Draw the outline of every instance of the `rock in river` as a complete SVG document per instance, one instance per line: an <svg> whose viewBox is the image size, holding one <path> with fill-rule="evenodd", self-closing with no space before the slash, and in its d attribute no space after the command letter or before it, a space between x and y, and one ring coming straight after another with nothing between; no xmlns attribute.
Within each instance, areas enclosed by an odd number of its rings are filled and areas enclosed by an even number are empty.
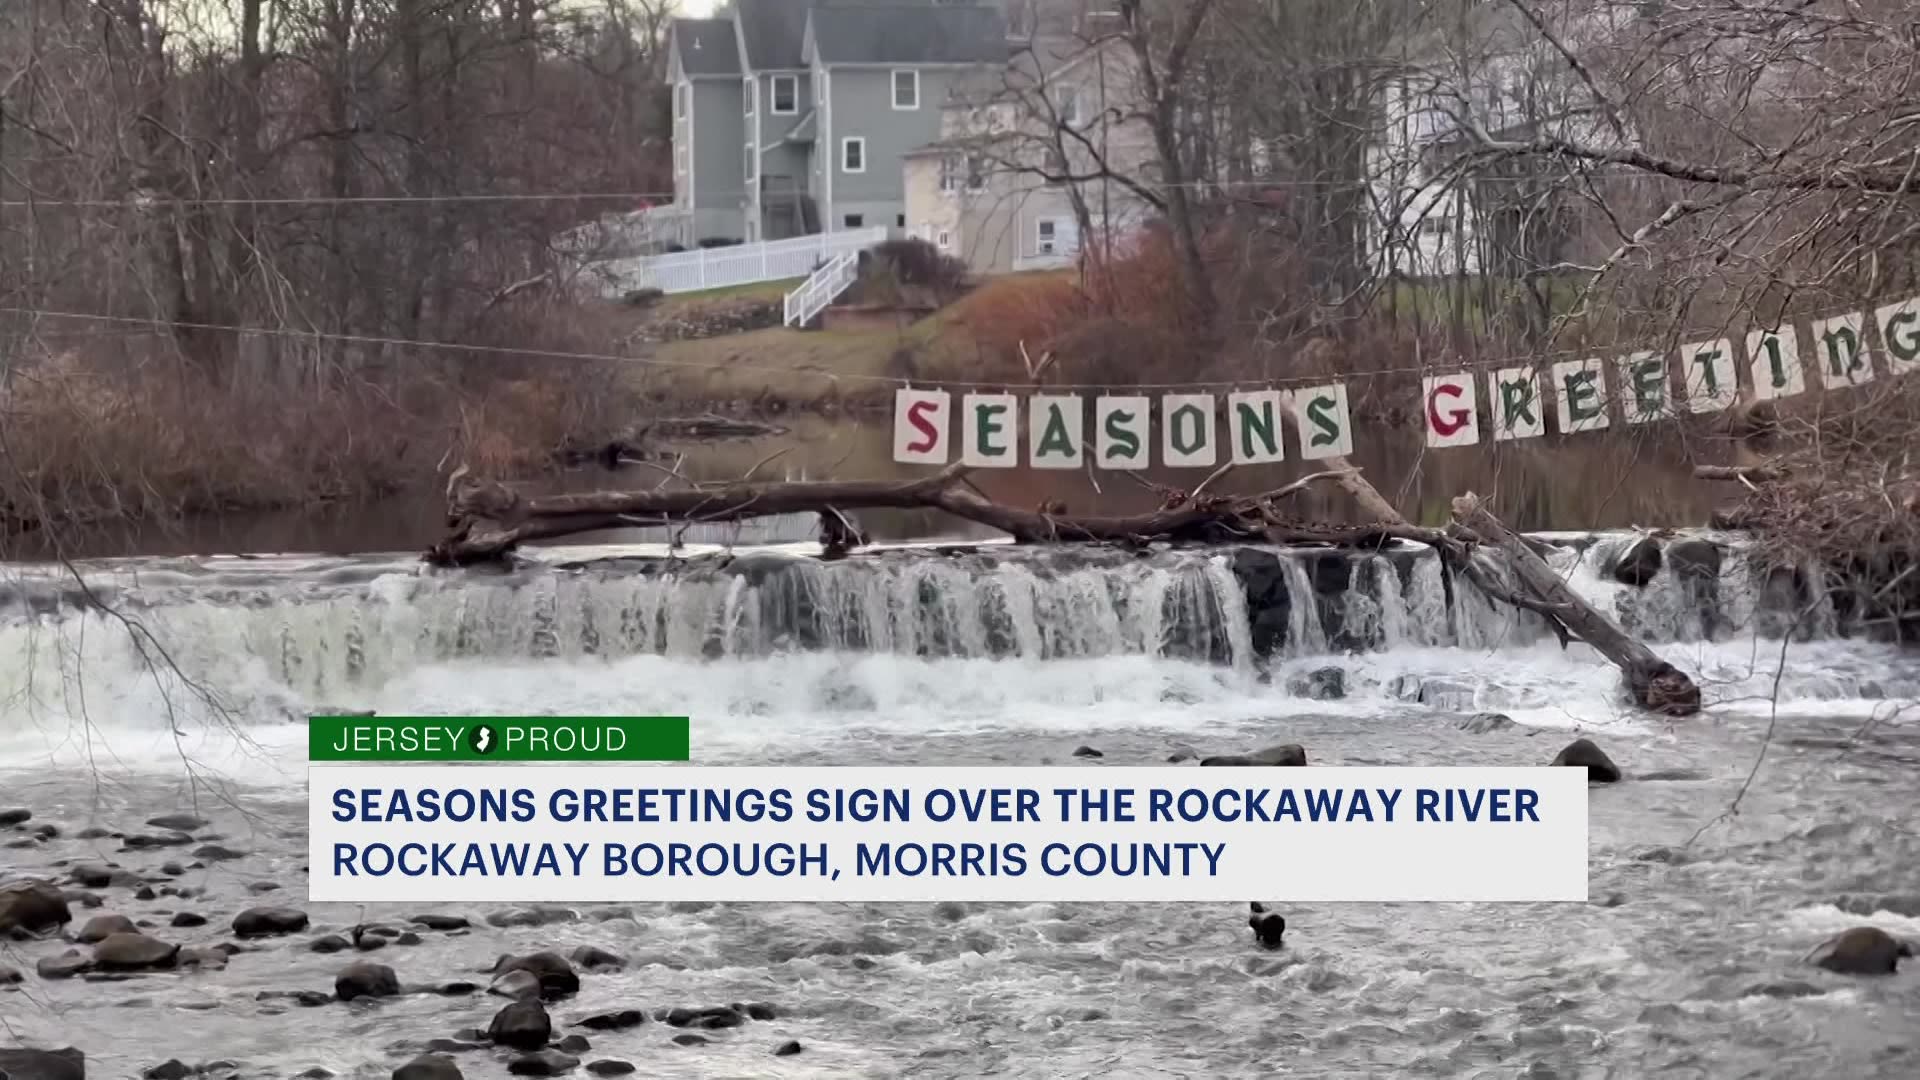
<svg viewBox="0 0 1920 1080"><path fill-rule="evenodd" d="M495 973L501 975L515 971L530 971L539 979L542 997L553 998L578 993L580 981L571 964L565 957L549 950L522 956L504 956L496 963Z"/></svg>
<svg viewBox="0 0 1920 1080"><path fill-rule="evenodd" d="M541 989L539 978L532 971L522 970L512 970L496 978L487 990L492 994L517 1000L535 1000L540 997Z"/></svg>
<svg viewBox="0 0 1920 1080"><path fill-rule="evenodd" d="M82 927L77 936L77 940L85 944L95 944L104 940L110 935L118 933L138 934L139 930L130 918L120 915L101 915L89 919Z"/></svg>
<svg viewBox="0 0 1920 1080"><path fill-rule="evenodd" d="M399 981L393 969L384 965L363 961L347 965L335 977L335 995L342 1001L349 1001L356 998L394 996L400 993Z"/></svg>
<svg viewBox="0 0 1920 1080"><path fill-rule="evenodd" d="M489 1025L487 1036L494 1043L527 1050L534 1050L545 1046L551 1034L551 1019L539 1001L517 1001L506 1006L497 1013Z"/></svg>
<svg viewBox="0 0 1920 1080"><path fill-rule="evenodd" d="M0 827L14 826L24 823L32 818L32 812L25 808L11 808L7 809L0 809Z"/></svg>
<svg viewBox="0 0 1920 1080"><path fill-rule="evenodd" d="M38 933L58 928L70 921L71 915L64 893L49 882L31 881L0 887L0 932Z"/></svg>
<svg viewBox="0 0 1920 1080"><path fill-rule="evenodd" d="M392 1080L464 1080L463 1074L451 1057L439 1054L421 1054L392 1072Z"/></svg>
<svg viewBox="0 0 1920 1080"><path fill-rule="evenodd" d="M582 944L573 949L568 956L571 962L578 967L593 972L622 970L626 965L626 958L595 946Z"/></svg>
<svg viewBox="0 0 1920 1080"><path fill-rule="evenodd" d="M1303 747L1297 744L1281 744L1244 755L1221 755L1208 757L1199 762L1203 766L1306 766L1306 755Z"/></svg>
<svg viewBox="0 0 1920 1080"><path fill-rule="evenodd" d="M112 933L95 946L93 960L96 967L105 970L142 970L174 967L180 947L137 933Z"/></svg>
<svg viewBox="0 0 1920 1080"><path fill-rule="evenodd" d="M308 946L309 950L318 953L332 953L346 950L352 946L342 935L334 934L327 934L313 940Z"/></svg>
<svg viewBox="0 0 1920 1080"><path fill-rule="evenodd" d="M85 1080L86 1072L84 1055L76 1048L69 1047L58 1050L45 1050L10 1048L0 1048L0 1074L15 1080Z"/></svg>
<svg viewBox="0 0 1920 1080"><path fill-rule="evenodd" d="M1588 771L1589 782L1611 783L1618 781L1622 775L1619 769L1599 747L1588 739L1580 738L1571 743L1560 752L1551 763L1552 766L1585 767Z"/></svg>
<svg viewBox="0 0 1920 1080"><path fill-rule="evenodd" d="M601 1059L588 1063L585 1067L587 1072L595 1076L607 1077L628 1075L637 1071L635 1066L629 1062L617 1059Z"/></svg>
<svg viewBox="0 0 1920 1080"><path fill-rule="evenodd" d="M191 832L205 827L209 822L191 814L180 813L156 816L145 823L152 827L178 832Z"/></svg>
<svg viewBox="0 0 1920 1080"><path fill-rule="evenodd" d="M646 1019L645 1014L637 1009L623 1009L595 1014L578 1021L576 1025L594 1030L617 1030L642 1025Z"/></svg>
<svg viewBox="0 0 1920 1080"><path fill-rule="evenodd" d="M797 1040L787 1040L775 1048L773 1055L782 1057L796 1055L802 1052L802 1044Z"/></svg>
<svg viewBox="0 0 1920 1080"><path fill-rule="evenodd" d="M1914 955L1909 946L1877 927L1857 927L1846 930L1819 946L1810 957L1812 963L1827 970L1843 974L1880 975L1895 974L1899 959Z"/></svg>
<svg viewBox="0 0 1920 1080"><path fill-rule="evenodd" d="M581 1063L579 1058L556 1049L546 1049L517 1057L509 1063L508 1070L511 1075L540 1076L558 1076L575 1068Z"/></svg>

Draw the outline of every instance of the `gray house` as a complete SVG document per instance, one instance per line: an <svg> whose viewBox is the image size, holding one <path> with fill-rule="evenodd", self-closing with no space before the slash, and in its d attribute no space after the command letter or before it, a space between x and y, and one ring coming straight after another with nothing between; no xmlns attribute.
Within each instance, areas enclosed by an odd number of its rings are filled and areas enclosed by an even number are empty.
<svg viewBox="0 0 1920 1080"><path fill-rule="evenodd" d="M675 202L671 214L683 244L718 238L750 242L874 226L905 227L904 155L939 136L943 103L964 74L1006 62L1010 53L1004 16L996 5L908 0L877 4L819 0L734 0L710 19L677 19L672 24L668 73L673 86Z"/></svg>

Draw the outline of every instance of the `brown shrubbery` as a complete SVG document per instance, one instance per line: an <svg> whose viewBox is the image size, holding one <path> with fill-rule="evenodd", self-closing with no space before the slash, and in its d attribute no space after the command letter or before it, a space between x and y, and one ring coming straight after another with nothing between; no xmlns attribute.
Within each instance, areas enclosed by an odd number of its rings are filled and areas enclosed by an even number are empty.
<svg viewBox="0 0 1920 1080"><path fill-rule="evenodd" d="M410 487L435 485L438 476L461 463L492 476L514 476L550 466L569 447L609 439L633 423L615 365L503 353L438 351L428 356L400 354L350 370L334 362L283 381L233 379L216 385L166 355L165 339L141 339L152 353L128 364L142 345L124 343L120 355L108 359L74 350L25 357L0 400L6 423L0 434L0 522L6 531L164 518L202 512L286 507L374 497ZM568 349L564 335L530 325L539 318L528 314L479 328L551 349Z"/></svg>

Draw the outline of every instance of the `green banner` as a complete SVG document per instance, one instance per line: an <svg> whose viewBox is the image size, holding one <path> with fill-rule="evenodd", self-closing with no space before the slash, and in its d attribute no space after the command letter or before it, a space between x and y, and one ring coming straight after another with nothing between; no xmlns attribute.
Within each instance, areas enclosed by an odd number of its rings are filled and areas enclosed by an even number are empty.
<svg viewBox="0 0 1920 1080"><path fill-rule="evenodd" d="M690 761L689 718L681 717L432 716L312 716L309 722L309 756L312 761L456 762L573 761Z"/></svg>

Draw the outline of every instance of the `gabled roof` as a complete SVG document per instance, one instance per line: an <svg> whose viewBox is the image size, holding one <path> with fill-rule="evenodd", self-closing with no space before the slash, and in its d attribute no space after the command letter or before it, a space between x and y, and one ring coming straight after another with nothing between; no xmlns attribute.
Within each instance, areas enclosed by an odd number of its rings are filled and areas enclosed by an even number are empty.
<svg viewBox="0 0 1920 1080"><path fill-rule="evenodd" d="M803 68L802 45L810 5L809 0L735 0L735 13L745 45L747 63L755 71Z"/></svg>
<svg viewBox="0 0 1920 1080"><path fill-rule="evenodd" d="M836 4L813 9L806 34L812 53L824 64L886 64L1004 63L1009 55L1004 20L997 7L948 5L921 7Z"/></svg>
<svg viewBox="0 0 1920 1080"><path fill-rule="evenodd" d="M674 48L684 72L690 77L740 75L739 57L732 22L726 19L675 19L672 23Z"/></svg>

